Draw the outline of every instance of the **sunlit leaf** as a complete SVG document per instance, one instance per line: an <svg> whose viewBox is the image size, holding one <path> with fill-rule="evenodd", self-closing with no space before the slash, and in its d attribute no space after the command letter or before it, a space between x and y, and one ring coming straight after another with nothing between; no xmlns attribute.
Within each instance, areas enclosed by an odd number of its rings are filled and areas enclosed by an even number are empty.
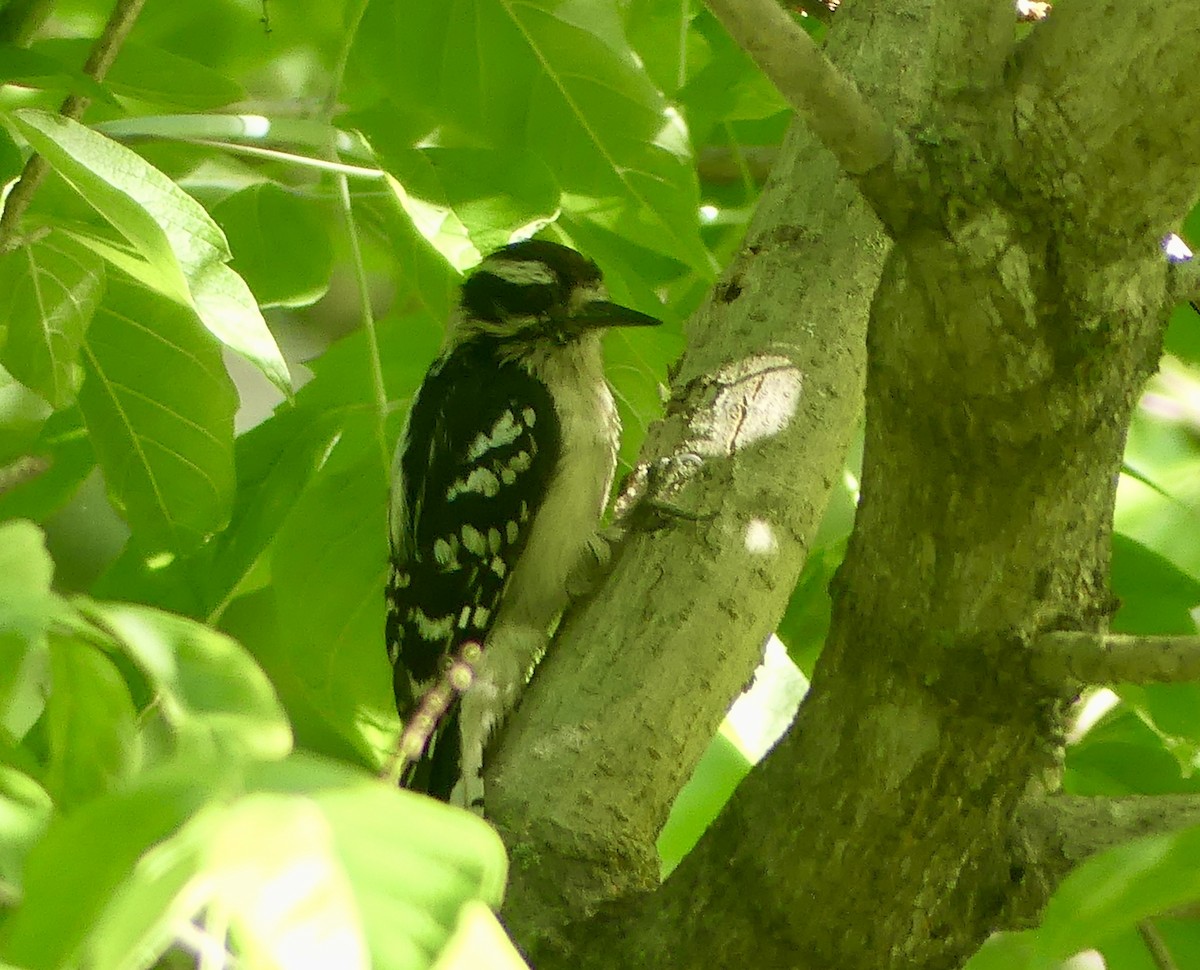
<svg viewBox="0 0 1200 970"><path fill-rule="evenodd" d="M290 394L290 377L282 357L246 284L225 264L231 256L224 235L200 204L133 151L65 117L25 108L11 115L19 130L65 179L130 242L154 273L145 279L174 300L193 309L219 340L256 364L272 382ZM95 247L107 258L114 255L113 247Z"/></svg>
<svg viewBox="0 0 1200 970"><path fill-rule="evenodd" d="M329 222L315 206L272 183L258 183L228 197L214 207L212 215L225 232L234 254L231 266L245 279L261 306L306 306L321 298L328 286L332 256L329 238Z"/></svg>
<svg viewBox="0 0 1200 970"><path fill-rule="evenodd" d="M502 898L507 872L504 848L494 830L476 816L422 796L397 790L340 765L294 756L286 761L254 769L252 777L259 787L292 790L303 785L328 821L338 859L350 879L375 968L424 968L439 953L455 930L464 907L474 900L498 908Z"/></svg>
<svg viewBox="0 0 1200 970"><path fill-rule="evenodd" d="M121 970L130 966L130 953L143 953L151 960L171 945L176 929L197 922L187 941L191 950L207 936L207 944L222 953L226 946L226 932L232 933L235 952L248 956L252 965L295 968L365 968L369 966L350 884L334 852L329 825L318 808L303 797L257 793L225 806L210 806L167 841L147 852L107 909L87 944L87 965L98 970Z"/></svg>
<svg viewBox="0 0 1200 970"><path fill-rule="evenodd" d="M9 630L31 637L39 635L47 625L51 601L50 584L53 577L53 564L46 550L41 530L30 522L16 521L0 524L0 630Z"/></svg>
<svg viewBox="0 0 1200 970"><path fill-rule="evenodd" d="M463 909L453 935L434 966L433 970L472 970L485 966L492 970L529 970L527 965L493 912L480 903L472 903Z"/></svg>
<svg viewBox="0 0 1200 970"><path fill-rule="evenodd" d="M0 256L0 318L3 322L2 361L11 374L42 395L57 409L71 402L83 376L78 357L84 336L104 289L103 263L96 255L62 233L52 232Z"/></svg>
<svg viewBox="0 0 1200 970"><path fill-rule="evenodd" d="M664 876L672 871L694 846L753 766L737 746L722 733L718 733L709 745L689 780L680 791L656 843Z"/></svg>
<svg viewBox="0 0 1200 970"><path fill-rule="evenodd" d="M40 838L49 822L53 807L50 797L33 779L11 767L0 765L0 906L10 904L21 895L25 858Z"/></svg>
<svg viewBox="0 0 1200 970"><path fill-rule="evenodd" d="M21 738L41 714L46 688L48 657L45 634L55 607L50 585L53 574L53 564L45 548L43 535L35 525L24 520L0 524L0 724L16 738Z"/></svg>
<svg viewBox="0 0 1200 970"><path fill-rule="evenodd" d="M146 102L201 110L226 105L243 98L245 93L241 86L228 76L198 62L161 48L127 40L122 45L118 56L105 78L105 87L114 94ZM90 38L55 38L39 41L34 47L34 52L45 54L63 64L83 64L93 44Z"/></svg>
<svg viewBox="0 0 1200 970"><path fill-rule="evenodd" d="M51 640L51 692L46 705L46 727L50 754L45 783L59 807L68 810L80 803L114 788L129 776L134 767L137 753L137 715L127 686L111 660L95 647L73 639L56 637Z"/></svg>
<svg viewBox="0 0 1200 970"><path fill-rule="evenodd" d="M220 753L253 758L280 758L291 748L291 731L271 684L244 649L232 639L190 619L133 604L86 602L81 609L114 636L156 691L154 710L175 734L181 751L193 756Z"/></svg>
<svg viewBox="0 0 1200 970"><path fill-rule="evenodd" d="M114 103L114 99L105 87L76 67L70 67L64 62L39 50L34 50L8 43L0 44L0 82L22 86L60 91L65 90L75 94ZM83 64L82 58L76 63Z"/></svg>
<svg viewBox="0 0 1200 970"><path fill-rule="evenodd" d="M473 266L483 255L511 241L513 232L551 221L558 211L559 189L549 169L533 153L462 148L435 148L415 149L393 146L378 130L373 131L373 146L381 152L381 161L394 180L393 185L402 204L419 229L461 271Z"/></svg>
<svg viewBox="0 0 1200 970"><path fill-rule="evenodd" d="M231 947L248 965L299 968L370 966L379 970L427 969L455 931L465 907L473 903L499 906L507 870L503 846L492 828L471 814L395 788L343 765L295 754L284 761L251 765L200 760L143 775L134 790L102 796L54 823L29 858L26 901L10 922L3 958L33 970L75 963L98 968L150 967L167 948Z"/></svg>
<svg viewBox="0 0 1200 970"><path fill-rule="evenodd" d="M966 970L1041 970L1059 966L1062 961L1079 952L1100 945L1142 921L1200 899L1200 827L1173 833L1147 837L1104 851L1078 866L1058 887L1044 911L1041 927L1032 932L1009 935L982 951L967 965Z"/></svg>
<svg viewBox="0 0 1200 970"><path fill-rule="evenodd" d="M87 376L78 400L115 505L126 513L131 528L152 542L173 549L190 549L226 523L234 495L233 419L237 401L217 347L197 325L190 311L134 284L114 281L88 333L84 358Z"/></svg>
<svg viewBox="0 0 1200 970"><path fill-rule="evenodd" d="M73 965L104 910L146 851L175 831L206 802L222 795L211 764L196 762L141 777L135 790L108 794L83 805L69 815L56 817L26 860L24 902L7 920L0 958L28 970L46 970Z"/></svg>
<svg viewBox="0 0 1200 970"><path fill-rule="evenodd" d="M422 107L439 145L453 147L479 146L527 150L547 165L564 194L563 208L710 276L712 269L697 228L698 193L685 125L641 69L624 39L614 9L604 4L564 4L557 0L514 3L503 0L462 0L450 10L439 0L373 3L356 41L356 63L382 77L393 103Z"/></svg>

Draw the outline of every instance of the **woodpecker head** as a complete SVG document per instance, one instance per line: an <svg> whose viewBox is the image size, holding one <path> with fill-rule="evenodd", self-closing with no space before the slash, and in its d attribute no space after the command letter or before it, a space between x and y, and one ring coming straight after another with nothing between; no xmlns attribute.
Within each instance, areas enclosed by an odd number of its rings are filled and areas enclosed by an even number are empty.
<svg viewBox="0 0 1200 970"><path fill-rule="evenodd" d="M658 319L609 301L598 265L567 246L544 240L514 242L488 255L466 280L462 288L461 311L457 337L460 341L483 335L515 349L523 346L554 345L563 346L612 326L651 326L661 323Z"/></svg>

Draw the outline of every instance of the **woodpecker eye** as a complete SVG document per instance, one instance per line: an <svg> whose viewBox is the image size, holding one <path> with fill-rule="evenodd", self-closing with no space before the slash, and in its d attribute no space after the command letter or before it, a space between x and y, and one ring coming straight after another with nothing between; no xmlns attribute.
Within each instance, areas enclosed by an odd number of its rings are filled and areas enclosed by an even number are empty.
<svg viewBox="0 0 1200 970"><path fill-rule="evenodd" d="M601 274L595 263L571 249L545 240L528 240L512 244L488 256L465 281L462 292L462 308L465 315L474 319L497 323L507 319L526 319L540 317L559 308L575 308L580 294L593 294L602 289Z"/></svg>
<svg viewBox="0 0 1200 970"><path fill-rule="evenodd" d="M523 281L511 277L524 274L510 271L523 269L533 264L517 263L481 267L464 284L462 294L462 310L472 318L497 322L508 319L540 316L562 301L562 284L552 276L547 280L544 273Z"/></svg>

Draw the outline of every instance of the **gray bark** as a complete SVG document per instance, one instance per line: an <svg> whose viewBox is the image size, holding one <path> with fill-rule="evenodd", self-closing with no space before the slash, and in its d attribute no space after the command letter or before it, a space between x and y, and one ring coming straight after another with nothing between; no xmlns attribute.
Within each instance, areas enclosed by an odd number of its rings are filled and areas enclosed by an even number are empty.
<svg viewBox="0 0 1200 970"><path fill-rule="evenodd" d="M601 590L574 612L506 738L488 785L515 867L506 918L541 970L555 966L958 967L991 931L1031 921L1062 871L1020 828L1018 807L1056 769L1064 692L1031 676L1028 645L1050 630L1101 631L1114 606L1107 584L1112 505L1129 413L1156 360L1175 282L1156 245L1194 201L1195 167L1175 148L1200 136L1195 92L1185 97L1200 33L1190 0L1073 0L1015 47L1015 29L990 0L857 1L838 14L829 55L897 134L895 162L851 184L802 127L793 133L739 257L692 328L667 415L647 441L647 462L665 457L670 500L695 514L630 536ZM845 564L836 579L834 625L794 729L738 791L713 828L665 884L656 888L653 842L672 799L757 660L762 641L782 612L856 420L867 305L866 443L861 504ZM767 555L747 549L746 526L765 518L778 543ZM731 426L718 420L726 405L741 417ZM795 404L780 422L781 399Z"/></svg>

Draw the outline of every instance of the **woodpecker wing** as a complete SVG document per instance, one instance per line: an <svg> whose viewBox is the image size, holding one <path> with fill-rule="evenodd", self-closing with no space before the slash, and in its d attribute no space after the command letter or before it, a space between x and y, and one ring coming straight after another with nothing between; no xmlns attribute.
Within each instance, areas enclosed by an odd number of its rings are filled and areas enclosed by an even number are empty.
<svg viewBox="0 0 1200 970"><path fill-rule="evenodd" d="M387 591L387 643L394 670L394 688L400 716L407 721L423 695L468 640L484 644L513 564L517 561L561 448L550 393L518 364L500 362L485 343L463 345L431 368L413 405L398 462L392 513L392 568ZM446 799L458 775L457 704L443 719L408 782Z"/></svg>

